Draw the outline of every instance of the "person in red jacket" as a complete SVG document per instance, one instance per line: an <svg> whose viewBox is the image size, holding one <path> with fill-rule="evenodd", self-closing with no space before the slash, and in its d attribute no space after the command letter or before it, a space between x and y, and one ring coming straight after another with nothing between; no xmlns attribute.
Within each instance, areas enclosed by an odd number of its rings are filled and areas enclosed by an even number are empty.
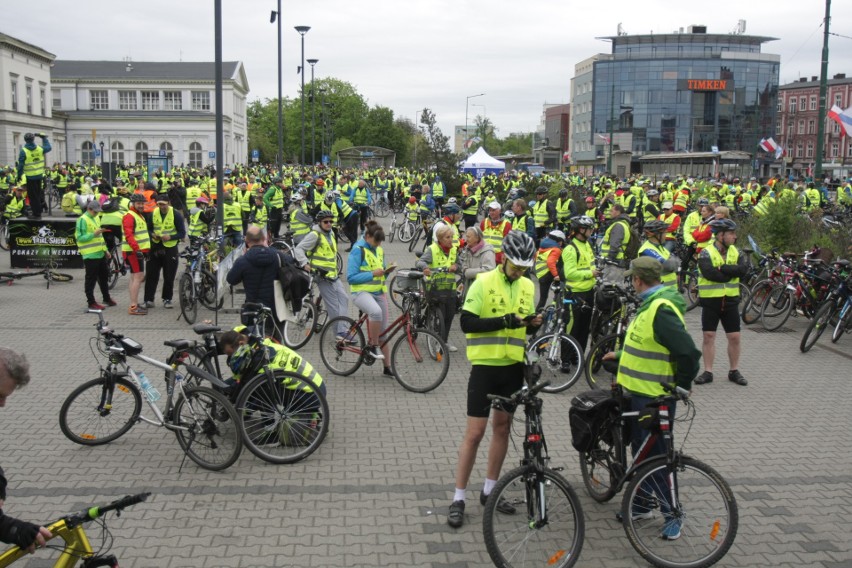
<svg viewBox="0 0 852 568"><path fill-rule="evenodd" d="M662 212L659 216L658 219L667 223L669 226L666 232L664 246L670 252L674 251L677 240L677 234L680 228L681 221L681 217L672 211L672 201L665 201L662 206Z"/></svg>
<svg viewBox="0 0 852 568"><path fill-rule="evenodd" d="M130 210L123 216L122 225L124 236L123 250L125 263L130 269L129 295L130 299L129 315L147 315L147 309L143 306L137 305L138 293L145 276L144 271L144 260L150 249L150 235L148 229L148 223L144 215L144 208L146 203L145 196L135 192L130 199Z"/></svg>

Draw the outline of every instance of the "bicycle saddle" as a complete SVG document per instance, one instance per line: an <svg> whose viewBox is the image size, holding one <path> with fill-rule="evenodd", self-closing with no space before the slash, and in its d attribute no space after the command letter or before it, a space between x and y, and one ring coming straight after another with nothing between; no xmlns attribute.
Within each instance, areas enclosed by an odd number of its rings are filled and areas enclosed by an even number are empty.
<svg viewBox="0 0 852 568"><path fill-rule="evenodd" d="M174 340L170 340L164 341L164 346L171 347L176 350L181 350L186 349L194 345L194 341L183 339L178 339Z"/></svg>
<svg viewBox="0 0 852 568"><path fill-rule="evenodd" d="M216 332L221 331L221 327L213 325L207 324L195 324L192 328L195 333L199 335L203 335Z"/></svg>

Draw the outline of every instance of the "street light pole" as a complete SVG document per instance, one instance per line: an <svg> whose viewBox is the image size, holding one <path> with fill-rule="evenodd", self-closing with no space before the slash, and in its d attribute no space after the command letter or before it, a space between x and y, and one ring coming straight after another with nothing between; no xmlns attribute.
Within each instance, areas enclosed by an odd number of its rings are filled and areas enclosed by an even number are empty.
<svg viewBox="0 0 852 568"><path fill-rule="evenodd" d="M311 68L311 79L310 88L311 86L310 96L312 116L312 160L311 164L312 166L316 164L315 155L315 101L314 78L314 68L319 59L308 59L307 61Z"/></svg>
<svg viewBox="0 0 852 568"><path fill-rule="evenodd" d="M273 23L277 22L278 56L278 128L278 144L276 162L280 174L280 172L283 162L283 122L282 99L282 29L281 6L281 0L277 1L277 11L271 12L270 22Z"/></svg>
<svg viewBox="0 0 852 568"><path fill-rule="evenodd" d="M466 97L466 103L465 124L463 146L466 154L468 156L467 147L465 147L468 137L468 121L469 99L478 97L486 95L484 93L479 93L481 94L471 95Z"/></svg>
<svg viewBox="0 0 852 568"><path fill-rule="evenodd" d="M304 70L304 65L305 61L304 54L304 35L311 29L310 26L296 26L295 28L301 37L301 63L300 67L301 77L301 127L301 159L300 164L305 165L305 119L304 96L304 87L305 83L304 79L305 75Z"/></svg>

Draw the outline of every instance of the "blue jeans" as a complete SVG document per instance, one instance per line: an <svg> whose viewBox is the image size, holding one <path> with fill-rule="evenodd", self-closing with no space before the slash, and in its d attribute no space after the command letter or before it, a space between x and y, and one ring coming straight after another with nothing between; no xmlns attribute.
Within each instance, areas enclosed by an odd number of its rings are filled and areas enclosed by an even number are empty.
<svg viewBox="0 0 852 568"><path fill-rule="evenodd" d="M637 495L640 499L635 500L633 506L633 513L639 513L646 512L654 508L652 495L654 495L664 515L671 511L669 489L665 471L661 470L656 473L643 484ZM649 432L639 426L637 418L631 418L630 426L632 435L631 448L634 459L644 439ZM630 401L632 411L643 411L647 405L656 399L632 393ZM666 449L662 434L658 434L657 438L644 460L660 455L665 455ZM676 407L676 403L672 401L667 403L671 430L673 429ZM642 507L642 496L647 501L648 507Z"/></svg>

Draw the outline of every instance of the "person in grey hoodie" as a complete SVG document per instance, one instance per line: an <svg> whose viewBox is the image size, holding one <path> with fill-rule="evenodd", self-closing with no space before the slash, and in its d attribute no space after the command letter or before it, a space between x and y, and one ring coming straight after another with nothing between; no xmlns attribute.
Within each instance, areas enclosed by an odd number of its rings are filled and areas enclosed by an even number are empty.
<svg viewBox="0 0 852 568"><path fill-rule="evenodd" d="M495 252L492 245L485 241L482 230L477 226L470 226L465 233L465 252L463 256L464 293L466 297L467 291L472 283L480 273L486 272L492 270L496 267Z"/></svg>

